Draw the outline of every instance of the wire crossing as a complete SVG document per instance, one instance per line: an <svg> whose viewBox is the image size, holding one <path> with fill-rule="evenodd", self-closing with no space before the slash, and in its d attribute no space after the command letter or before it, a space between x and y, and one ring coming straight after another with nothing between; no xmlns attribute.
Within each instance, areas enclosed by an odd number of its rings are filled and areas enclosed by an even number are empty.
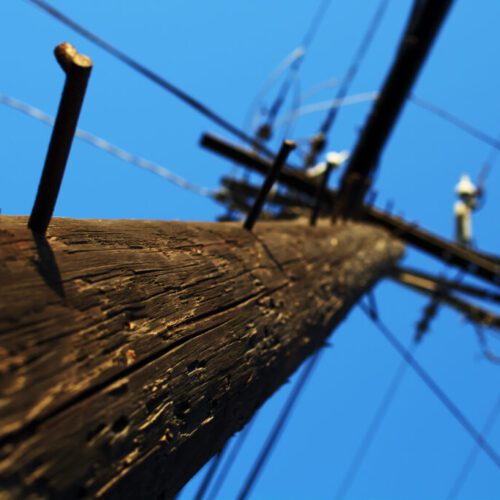
<svg viewBox="0 0 500 500"><path fill-rule="evenodd" d="M79 34L92 43L96 45L137 72L173 95L195 110L239 139L251 145L262 153L269 157L274 156L272 152L242 131L204 104L156 73L107 42L59 11L43 0L25 0L37 6L52 17Z"/></svg>
<svg viewBox="0 0 500 500"><path fill-rule="evenodd" d="M458 496L477 458L479 450L479 446L473 446L455 480L447 496L447 500L455 500ZM500 398L499 396L491 411L482 430L483 435L487 436L494 426L500 414Z"/></svg>
<svg viewBox="0 0 500 500"><path fill-rule="evenodd" d="M316 12L300 46L292 52L285 62L285 65L280 65L282 68L281 73L288 67L290 72L287 77L283 82L267 114L265 123L261 126L257 132L259 139L267 139L271 136L276 118L280 111L292 86L297 79L300 68L304 60L305 55L318 31L322 21L325 16L327 11L331 4L331 0L323 0ZM280 74L276 70L273 75ZM258 95L263 95L262 90ZM266 83L265 88L270 86Z"/></svg>
<svg viewBox="0 0 500 500"><path fill-rule="evenodd" d="M416 360L410 352L399 342L397 338L382 321L380 318L373 318L363 303L358 304L363 311L377 327L380 332L389 343L415 372L424 383L435 395L455 419L498 468L500 468L500 457L498 454L486 440L482 434L476 430L476 429L460 410L437 384L434 380Z"/></svg>

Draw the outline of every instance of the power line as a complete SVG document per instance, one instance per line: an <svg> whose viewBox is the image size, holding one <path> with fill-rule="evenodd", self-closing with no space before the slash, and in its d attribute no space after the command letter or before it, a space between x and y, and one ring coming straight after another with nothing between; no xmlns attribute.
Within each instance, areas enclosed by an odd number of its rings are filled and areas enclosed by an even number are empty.
<svg viewBox="0 0 500 500"><path fill-rule="evenodd" d="M457 498L477 458L479 450L479 447L475 445L471 449L448 494L447 500L453 500ZM482 430L482 435L487 436L495 424L500 414L500 397L499 397L490 412Z"/></svg>
<svg viewBox="0 0 500 500"><path fill-rule="evenodd" d="M266 95L271 89L280 76L294 63L294 61L304 56L304 49L301 47L297 47L281 61L261 87L250 106L245 123L245 130L250 129L255 129L257 120L256 116L260 112L256 110L264 99Z"/></svg>
<svg viewBox="0 0 500 500"><path fill-rule="evenodd" d="M471 125L471 124L466 121L431 102L423 99L413 94L410 98L410 101L417 106L430 112L451 124L461 129L470 135L483 142L491 146L496 151L500 150L500 140L495 138Z"/></svg>
<svg viewBox="0 0 500 500"><path fill-rule="evenodd" d="M182 101L230 133L254 147L267 156L272 157L273 153L201 102L170 82L121 51L79 24L56 9L43 0L25 0L35 5L54 18L92 43L96 45L140 74L156 84Z"/></svg>
<svg viewBox="0 0 500 500"><path fill-rule="evenodd" d="M293 110L283 118L279 124L298 119L301 116L308 114L326 110L335 109L346 106L375 101L378 97L378 92L373 91L371 92L367 92L346 96L340 99L327 100L302 106Z"/></svg>
<svg viewBox="0 0 500 500"><path fill-rule="evenodd" d="M306 50L308 49L317 33L322 22L332 2L331 0L324 0L319 6L304 37L301 46Z"/></svg>
<svg viewBox="0 0 500 500"><path fill-rule="evenodd" d="M383 85L378 98L365 124L345 170L341 178L337 201L333 209L332 220L348 218L358 211L378 169L380 157L386 145L413 86L452 5L454 0L426 0L415 2L399 45L398 51Z"/></svg>
<svg viewBox="0 0 500 500"><path fill-rule="evenodd" d="M255 484L261 472L276 444L290 416L296 402L319 359L321 351L317 351L310 359L304 368L301 374L287 400L276 422L252 468L238 496L238 500L243 500L247 498L251 490Z"/></svg>
<svg viewBox="0 0 500 500"><path fill-rule="evenodd" d="M457 127L469 135L492 147L484 162L484 166L491 166L496 160L500 152L500 137L496 138L477 128L464 120L432 102L423 99L412 94L408 99L415 105L441 118L450 124ZM314 113L337 108L341 105L353 104L378 99L379 92L373 91L346 97L342 100L335 99L322 101L314 103L295 109L286 116L282 121L294 120L305 114ZM328 81L318 86L327 85Z"/></svg>
<svg viewBox="0 0 500 500"><path fill-rule="evenodd" d="M294 50L292 54L297 53L296 57L290 58L288 63L289 71L288 77L284 80L267 114L265 123L259 128L258 133L260 139L266 139L270 138L274 125L275 120L284 103L287 96L292 86L296 80L305 55L318 31L322 21L331 3L331 0L323 0L319 6L303 39L301 46Z"/></svg>
<svg viewBox="0 0 500 500"><path fill-rule="evenodd" d="M202 500L215 474L220 463L224 453L227 447L225 447L211 459L210 465L204 477L194 498L196 500Z"/></svg>
<svg viewBox="0 0 500 500"><path fill-rule="evenodd" d="M162 166L149 160L133 154L119 147L114 145L103 139L81 129L76 129L75 136L79 139L126 162L159 176L179 187L204 197L215 198L216 192L209 189L192 183L184 178L179 176ZM50 126L53 126L55 119L39 109L26 103L0 93L0 103L21 112Z"/></svg>
<svg viewBox="0 0 500 500"><path fill-rule="evenodd" d="M235 462L247 437L256 418L256 415L252 419L241 432L233 446L230 453L225 462L219 474L214 483L214 485L208 495L207 500L215 500L232 466Z"/></svg>
<svg viewBox="0 0 500 500"><path fill-rule="evenodd" d="M363 311L372 321L377 327L380 332L389 343L410 366L424 383L435 395L455 419L492 461L500 469L500 457L497 453L481 434L475 428L462 412L451 400L432 378L416 360L410 352L399 342L397 338L382 321L380 318L373 318L363 303L358 304Z"/></svg>
<svg viewBox="0 0 500 500"><path fill-rule="evenodd" d="M350 66L338 90L335 100L343 100L347 95L354 79L369 48L386 11L390 0L381 0L381 1L372 19ZM320 128L320 132L326 135L333 125L338 112L338 108L331 108Z"/></svg>
<svg viewBox="0 0 500 500"><path fill-rule="evenodd" d="M343 79L335 97L335 101L342 102L346 97L354 79L369 48L386 10L390 0L381 0L377 9L357 50L344 78ZM335 106L330 108L319 130L310 140L310 149L305 158L305 166L312 166L316 161L317 155L324 149L327 143L327 134L332 127L338 112L338 107Z"/></svg>
<svg viewBox="0 0 500 500"><path fill-rule="evenodd" d="M339 500L346 496L352 484L355 480L374 439L378 433L384 419L391 406L398 389L402 381L408 365L404 360L402 360L393 377L376 411L350 464L342 480L335 496Z"/></svg>

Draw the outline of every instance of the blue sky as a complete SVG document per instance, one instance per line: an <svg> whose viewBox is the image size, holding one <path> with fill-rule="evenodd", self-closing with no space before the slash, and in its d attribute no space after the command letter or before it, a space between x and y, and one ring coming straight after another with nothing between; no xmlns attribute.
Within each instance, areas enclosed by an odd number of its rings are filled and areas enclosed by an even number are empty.
<svg viewBox="0 0 500 500"><path fill-rule="evenodd" d="M141 0L73 1L53 0L53 5L198 98L239 127L244 125L250 103L273 69L300 41L319 1L214 0L210 2ZM199 135L206 130L229 136L188 107L22 0L4 0L0 6L1 79L0 92L27 102L52 115L56 111L64 78L52 55L53 46L66 40L93 58L95 64L79 126L208 188L217 188L220 176L228 173L232 165L198 147ZM280 442L253 493L253 498L332 498L400 360L358 309L334 334ZM414 374L407 370L393 405L346 499L438 499L445 498L473 442ZM452 237L454 188L462 172L477 178L490 147L409 102L384 152L376 185L380 207L394 199L396 212L443 236ZM491 135L500 135L500 72L498 65L500 3L493 0L457 0L413 92L439 105ZM75 140L55 215L70 217L211 220L223 213L222 207L108 155L84 143ZM441 308L429 334L416 352L417 358L479 429L499 396L500 370L482 357L473 329L455 313ZM0 205L3 214L28 214L31 210L50 134L50 127L0 105L0 122L4 130L0 154ZM342 78L378 2L371 0L333 0L300 71L303 90L333 77ZM408 0L393 0L352 88L352 94L378 90L391 61L412 2ZM405 345L409 344L426 300L393 284L383 282L375 290L382 317ZM220 496L233 499L292 385L288 384L260 411L251 434ZM499 253L500 164L495 164L488 178L486 206L474 217L475 238L480 249ZM475 500L499 498L500 472L481 452L458 498ZM343 108L330 136L332 148L351 149L371 105L367 103ZM405 262L436 272L443 270L440 264L410 249ZM305 116L294 128L298 138L313 133L323 114ZM500 451L500 421L488 437L493 446ZM183 491L182 500L193 497L200 475ZM335 88L315 96L310 103L332 98Z"/></svg>

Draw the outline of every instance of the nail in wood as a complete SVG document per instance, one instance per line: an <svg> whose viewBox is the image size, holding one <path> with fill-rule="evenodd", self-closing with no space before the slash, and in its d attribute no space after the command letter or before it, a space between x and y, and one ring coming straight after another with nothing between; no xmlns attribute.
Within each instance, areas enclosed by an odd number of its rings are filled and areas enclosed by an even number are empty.
<svg viewBox="0 0 500 500"><path fill-rule="evenodd" d="M243 227L248 230L251 231L255 223L261 212L267 196L278 176L281 169L285 163L290 153L297 146L292 140L285 140L282 145L271 167L253 205L244 223Z"/></svg>
<svg viewBox="0 0 500 500"><path fill-rule="evenodd" d="M57 199L76 128L92 66L92 59L78 53L76 49L70 44L66 42L57 46L54 51L56 59L66 75L66 79L45 162L37 194L28 224L30 229L40 234L44 235L50 222Z"/></svg>

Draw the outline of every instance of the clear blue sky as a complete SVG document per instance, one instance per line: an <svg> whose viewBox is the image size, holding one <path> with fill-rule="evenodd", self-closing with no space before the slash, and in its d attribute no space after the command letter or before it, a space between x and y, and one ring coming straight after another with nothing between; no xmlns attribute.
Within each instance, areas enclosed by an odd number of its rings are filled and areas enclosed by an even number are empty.
<svg viewBox="0 0 500 500"><path fill-rule="evenodd" d="M319 0L251 0L173 1L141 0L73 1L53 0L53 5L180 86L241 127L252 99L275 66L300 42ZM92 57L95 64L79 126L130 151L154 161L195 182L213 188L232 165L198 147L202 131L223 132L183 104L22 0L3 0L0 6L1 92L55 114L64 78L52 55L53 46L67 40ZM253 498L276 499L332 498L400 360L366 318L356 309L333 337L280 442L253 493ZM440 499L445 498L473 442L414 374L408 369L395 401L346 499ZM396 211L437 233L451 238L454 187L463 172L476 178L490 147L408 102L384 154L376 184L380 206L394 199ZM494 0L457 0L415 88L416 95L434 102L494 136L500 134L500 72L498 62L500 3ZM223 213L222 208L76 140L72 152L55 215L71 217L210 220ZM442 308L427 337L416 353L418 359L479 429L499 395L500 369L482 358L473 329L455 313ZM0 205L3 214L28 214L31 210L50 133L48 126L0 105L3 141L0 150ZM333 77L341 78L378 3L374 0L334 0L302 67L301 84L304 89ZM393 0L351 92L378 90L391 61L412 2L408 0ZM390 283L382 283L375 289L381 315L407 346L426 300ZM290 387L288 383L262 410L220 498L234 498ZM500 167L497 163L490 172L486 205L474 219L475 238L481 249L499 253ZM463 487L461 499L492 499L500 497L500 472L482 452ZM351 149L371 105L361 104L343 109L330 138L334 149ZM440 273L441 265L409 249L406 262ZM323 114L304 117L295 130L300 137L313 131ZM498 421L488 439L500 451L500 425ZM199 481L199 474L180 497L191 499ZM311 102L331 98L333 90L317 95Z"/></svg>

